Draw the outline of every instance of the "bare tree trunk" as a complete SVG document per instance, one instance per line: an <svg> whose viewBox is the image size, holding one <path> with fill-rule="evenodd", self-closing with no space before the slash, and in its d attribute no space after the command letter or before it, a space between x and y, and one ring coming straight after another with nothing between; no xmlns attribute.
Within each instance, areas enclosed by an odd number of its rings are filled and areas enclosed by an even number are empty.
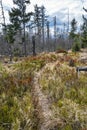
<svg viewBox="0 0 87 130"><path fill-rule="evenodd" d="M42 41L43 45L42 43L43 49L44 50L45 43L44 36L44 27L45 21L45 17L44 8L45 10L44 6L41 7L42 19Z"/></svg>
<svg viewBox="0 0 87 130"><path fill-rule="evenodd" d="M33 48L33 56L37 55L36 54L35 49L35 36L32 36L32 40Z"/></svg>
<svg viewBox="0 0 87 130"><path fill-rule="evenodd" d="M10 44L9 47L9 54L10 62L12 62L13 58L12 46Z"/></svg>
<svg viewBox="0 0 87 130"><path fill-rule="evenodd" d="M23 23L23 38L24 50L24 55L27 56L26 46L25 35L25 23Z"/></svg>
<svg viewBox="0 0 87 130"><path fill-rule="evenodd" d="M54 52L56 48L56 15L54 18Z"/></svg>
<svg viewBox="0 0 87 130"><path fill-rule="evenodd" d="M49 38L49 21L47 21L47 45L48 51L50 51Z"/></svg>

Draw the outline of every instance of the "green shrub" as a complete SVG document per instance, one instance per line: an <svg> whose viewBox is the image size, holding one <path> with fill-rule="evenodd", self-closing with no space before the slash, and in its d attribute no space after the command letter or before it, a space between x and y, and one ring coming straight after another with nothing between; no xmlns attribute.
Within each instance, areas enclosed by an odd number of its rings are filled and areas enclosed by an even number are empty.
<svg viewBox="0 0 87 130"><path fill-rule="evenodd" d="M71 125L67 125L62 129L65 130L72 130L72 129Z"/></svg>
<svg viewBox="0 0 87 130"><path fill-rule="evenodd" d="M63 106L63 102L64 101L60 100L58 102L58 107L62 108L61 107Z"/></svg>
<svg viewBox="0 0 87 130"><path fill-rule="evenodd" d="M73 44L72 51L75 52L80 51L80 43L77 42Z"/></svg>
<svg viewBox="0 0 87 130"><path fill-rule="evenodd" d="M83 42L81 45L81 48L85 48L86 46L85 42L84 44Z"/></svg>
<svg viewBox="0 0 87 130"><path fill-rule="evenodd" d="M69 66L74 67L75 65L75 61L72 59L70 59L69 62Z"/></svg>
<svg viewBox="0 0 87 130"><path fill-rule="evenodd" d="M62 53L67 54L68 53L67 50L65 50L62 46L58 46L56 50L56 53Z"/></svg>
<svg viewBox="0 0 87 130"><path fill-rule="evenodd" d="M20 49L19 48L15 48L14 51L14 56L19 56L20 54Z"/></svg>

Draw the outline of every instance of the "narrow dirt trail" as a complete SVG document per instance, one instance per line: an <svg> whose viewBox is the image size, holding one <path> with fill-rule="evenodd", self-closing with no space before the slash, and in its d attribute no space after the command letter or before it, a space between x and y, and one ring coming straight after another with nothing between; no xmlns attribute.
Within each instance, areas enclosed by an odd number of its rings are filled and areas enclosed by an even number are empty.
<svg viewBox="0 0 87 130"><path fill-rule="evenodd" d="M37 114L36 113L36 117L38 120L38 130L58 130L59 126L60 126L60 127L64 125L64 123L60 118L56 119L54 118L53 113L50 107L51 104L50 103L46 95L45 96L41 89L41 87L39 83L39 80L41 76L44 72L44 69L46 69L46 67L50 67L50 69L53 69L56 63L55 61L55 63L51 64L53 63L49 63L47 64L41 69L37 72L35 72L33 80L33 84L32 86L31 93L33 101L34 107L35 107L35 111ZM7 72L11 74L12 73L15 71L12 66L13 65L6 65L5 68Z"/></svg>
<svg viewBox="0 0 87 130"><path fill-rule="evenodd" d="M63 124L63 122L59 119L54 119L53 114L50 108L50 104L48 98L47 99L46 95L44 95L41 89L41 87L39 83L39 79L45 68L44 68L38 72L36 72L34 78L33 82L32 95L34 100L36 100L36 105L35 103L36 107L36 108L38 112L37 117L38 115L39 121L39 129L37 130L57 130L58 126L64 125Z"/></svg>
<svg viewBox="0 0 87 130"><path fill-rule="evenodd" d="M38 112L40 118L40 122L38 122L42 125L38 127L40 127L40 130L46 130L47 128L46 129L47 125L48 123L49 125L51 118L52 114L50 108L49 107L49 103L46 97L42 92L38 83L38 78L39 80L40 73L37 73L34 79L34 87L33 94L35 95L33 95L35 99L37 96L37 101L38 99L37 103L37 107L39 111Z"/></svg>

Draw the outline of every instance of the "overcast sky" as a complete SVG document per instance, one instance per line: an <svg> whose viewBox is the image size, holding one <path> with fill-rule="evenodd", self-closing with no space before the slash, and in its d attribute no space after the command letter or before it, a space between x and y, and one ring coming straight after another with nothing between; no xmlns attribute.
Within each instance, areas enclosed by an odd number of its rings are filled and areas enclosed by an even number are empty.
<svg viewBox="0 0 87 130"><path fill-rule="evenodd" d="M82 14L85 14L85 11L83 9L83 5L86 9L87 7L87 0L32 0L30 1L31 3L29 7L30 10L33 10L34 9L34 5L37 4L39 6L43 5L45 6L47 15L51 16L50 17L50 19L51 21L53 17L56 16L57 18L57 23L60 25L64 23L67 23L68 21L68 10L69 12L69 22L70 20L70 23L73 18L77 18L75 19L79 22L77 23L80 24L82 23ZM4 10L6 18L6 21L8 21L8 11L12 6L13 8L13 4L12 0L2 0L3 6L4 6Z"/></svg>

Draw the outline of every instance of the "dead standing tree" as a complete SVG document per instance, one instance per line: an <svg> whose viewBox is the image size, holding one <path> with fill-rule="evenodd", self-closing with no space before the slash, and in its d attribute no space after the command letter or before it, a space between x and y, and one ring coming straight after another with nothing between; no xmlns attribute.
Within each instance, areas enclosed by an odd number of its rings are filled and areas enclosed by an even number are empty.
<svg viewBox="0 0 87 130"><path fill-rule="evenodd" d="M36 34L38 38L38 43L40 44L41 48L39 48L43 51L44 51L45 41L45 27L47 19L47 16L45 14L45 7L43 6L39 7L38 8L37 3L34 8L34 23L37 29L36 30Z"/></svg>
<svg viewBox="0 0 87 130"><path fill-rule="evenodd" d="M47 21L47 44L48 52L50 50L49 39L50 35L49 37L49 21Z"/></svg>
<svg viewBox="0 0 87 130"><path fill-rule="evenodd" d="M0 35L2 45L0 45L1 51L0 52L1 54L5 54L6 46L4 46L5 44L4 45L6 33L6 25L4 12L2 0L0 0L0 23L1 25L0 26L1 30L0 28L1 33L1 37Z"/></svg>
<svg viewBox="0 0 87 130"><path fill-rule="evenodd" d="M56 48L56 38L57 28L56 25L57 27L56 23L57 25L56 20L56 15L54 18L54 52Z"/></svg>
<svg viewBox="0 0 87 130"><path fill-rule="evenodd" d="M32 38L33 50L33 56L37 55L36 54L35 47L35 36L33 34Z"/></svg>
<svg viewBox="0 0 87 130"><path fill-rule="evenodd" d="M40 7L37 6L37 3L34 7L34 23L36 27L35 26L36 29L37 41L40 45L41 43L41 12Z"/></svg>
<svg viewBox="0 0 87 130"><path fill-rule="evenodd" d="M45 13L45 7L43 6L41 6L41 15L42 27L42 41L43 51L45 47L45 25L47 22L47 17Z"/></svg>

